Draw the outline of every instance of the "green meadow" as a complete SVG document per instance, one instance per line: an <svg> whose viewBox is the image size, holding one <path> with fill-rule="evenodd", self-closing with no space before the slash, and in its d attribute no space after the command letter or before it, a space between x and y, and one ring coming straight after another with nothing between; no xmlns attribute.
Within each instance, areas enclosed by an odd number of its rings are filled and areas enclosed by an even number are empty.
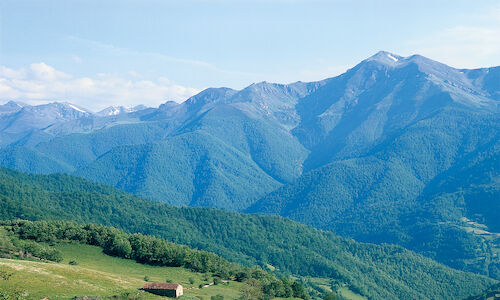
<svg viewBox="0 0 500 300"><path fill-rule="evenodd" d="M163 298L143 292L139 289L146 283L145 279L151 282L173 282L183 284L185 298L206 299L216 295L223 295L225 299L235 299L239 297L239 293L242 283L236 282L223 283L199 289L199 284L207 284L213 280L210 274L197 273L181 268L152 266L138 263L132 260L109 256L103 253L101 248L94 246L71 243L62 243L54 246L63 253L63 261L59 263L45 262L33 260L24 260L0 258L0 273L5 274L12 274L8 280L0 280L0 290L4 290L9 293L16 292L29 299L41 299L45 297L52 299L70 299L75 297L90 296L155 299Z"/></svg>

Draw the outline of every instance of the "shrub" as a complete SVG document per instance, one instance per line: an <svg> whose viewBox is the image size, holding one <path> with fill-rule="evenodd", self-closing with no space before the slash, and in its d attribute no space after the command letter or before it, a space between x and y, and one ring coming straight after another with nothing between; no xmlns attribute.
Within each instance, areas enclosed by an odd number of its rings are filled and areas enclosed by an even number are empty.
<svg viewBox="0 0 500 300"><path fill-rule="evenodd" d="M219 285L217 284L221 283L221 278L217 277L214 277L213 279L214 285Z"/></svg>

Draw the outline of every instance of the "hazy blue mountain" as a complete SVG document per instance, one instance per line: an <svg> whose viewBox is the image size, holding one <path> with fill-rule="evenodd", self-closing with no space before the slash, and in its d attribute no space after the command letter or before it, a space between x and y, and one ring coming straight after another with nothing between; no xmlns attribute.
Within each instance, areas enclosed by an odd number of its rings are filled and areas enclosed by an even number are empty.
<svg viewBox="0 0 500 300"><path fill-rule="evenodd" d="M20 171L36 173L69 173L73 171L73 167L62 162L46 154L39 152L38 150L25 147L9 147L7 148L0 148L0 164L6 167L15 168Z"/></svg>
<svg viewBox="0 0 500 300"><path fill-rule="evenodd" d="M26 104L18 102L12 101L10 101L5 104L1 105L0 106L0 115L9 114L15 113L16 112L23 108L22 107L26 105Z"/></svg>
<svg viewBox="0 0 500 300"><path fill-rule="evenodd" d="M494 67L492 68L485 68L470 70L461 70L460 72L465 73L467 77L471 80L474 85L480 87L482 91L486 92L489 97L496 100L500 100L500 85L498 84L500 80L500 67Z"/></svg>
<svg viewBox="0 0 500 300"><path fill-rule="evenodd" d="M34 147L40 143L50 141L56 137L64 136L76 133L87 133L119 124L138 123L141 113L147 113L150 109L142 104L132 108L118 107L110 107L98 113L94 113L88 110L66 102L55 102L47 104L33 106L11 101L0 106L0 146L17 146Z"/></svg>
<svg viewBox="0 0 500 300"><path fill-rule="evenodd" d="M0 107L0 164L25 171L41 173L64 172L78 175L156 200L181 205L206 206L269 214L277 214L363 241L396 243L420 252L452 266L500 278L498 255L499 224L497 211L499 195L500 77L500 67L470 70L456 69L418 55L404 57L380 51L339 76L312 83L275 84L264 82L253 84L239 91L228 88L209 88L181 103L169 101L156 108L146 108L131 112L97 115L71 110L67 103L51 113L43 113L46 108L9 104Z"/></svg>
<svg viewBox="0 0 500 300"><path fill-rule="evenodd" d="M91 115L91 112L69 103L61 103L56 102L47 104L35 106L26 105L8 115L3 115L0 121L0 125L3 133L21 133L34 129L42 129L52 125L52 124L77 119Z"/></svg>
<svg viewBox="0 0 500 300"><path fill-rule="evenodd" d="M111 106L104 109L96 113L95 114L95 115L103 117L110 116L114 116L122 114L127 114L147 109L149 108L143 105L138 105L133 107L117 106Z"/></svg>
<svg viewBox="0 0 500 300"><path fill-rule="evenodd" d="M500 199L499 162L500 118L497 99L489 98L495 92L491 84L478 85L468 77L474 72L457 70L419 56L404 58L381 52L340 76L333 79L316 92L300 100L297 109L301 116L301 123L293 131L311 152L304 164L306 172L292 184L286 185L264 197L247 211L277 214L364 241L396 243L424 253L458 268L469 269L498 277L500 264L496 255L497 231L500 225L496 210Z"/></svg>
<svg viewBox="0 0 500 300"><path fill-rule="evenodd" d="M482 241L482 237L467 231L472 229L462 218L466 218L484 225L486 230L496 232L499 225L497 210L500 184L499 178L498 149L499 133L493 128L500 128L500 118L487 118L481 114L461 114L455 111L454 119L452 114L438 115L419 122L409 127L400 135L377 147L368 156L338 160L304 174L294 183L283 187L263 198L247 211L278 214L363 241L396 243L420 251L426 251L428 255L458 267L490 272L482 260L473 260L486 256L491 257L486 264L494 261L498 269L498 258L494 255L497 250L487 249L495 246L495 239ZM445 248L454 251L453 255L445 254ZM470 260L471 266L465 266L465 259ZM435 243L429 242L436 237Z"/></svg>
<svg viewBox="0 0 500 300"><path fill-rule="evenodd" d="M371 148L414 123L426 118L443 108L463 108L469 111L483 111L498 112L499 102L487 97L488 93L473 85L464 72L417 55L406 58L392 55L386 52L380 52L339 76L331 79L324 86L300 100L297 106L297 111L302 122L292 131L311 152L305 163L306 170L313 169L338 159L365 155Z"/></svg>
<svg viewBox="0 0 500 300"><path fill-rule="evenodd" d="M236 209L243 209L267 193L278 187L279 183L266 173L248 156L228 145L224 141L203 132L194 132L175 136L164 141L133 146L116 147L102 155L88 166L79 170L74 174L112 185L127 191L142 195L148 198L179 205L207 206Z"/></svg>
<svg viewBox="0 0 500 300"><path fill-rule="evenodd" d="M302 164L308 152L289 131L299 121L293 109L299 98L315 90L321 83L296 83L288 85L274 84L262 82L237 91L226 88L216 88L208 89L182 103L168 102L155 109L146 109L135 112L104 116L91 116L52 125L49 129L35 131L5 148L5 153L20 152L19 147L25 147L35 157L42 154L65 166L67 172L76 174L157 200L178 204L224 207L230 209L244 209L261 197L286 182L290 182L302 173ZM16 160L5 158L3 165L29 171L46 173L51 171L46 160L36 160L32 163L16 166ZM37 161L44 165L29 169L25 166L35 165Z"/></svg>
<svg viewBox="0 0 500 300"><path fill-rule="evenodd" d="M91 115L91 112L69 103L60 103L56 102L42 105L35 106L25 105L13 102L10 102L0 107L0 145L5 146L16 142L38 131L47 130L52 126L73 120L82 119Z"/></svg>

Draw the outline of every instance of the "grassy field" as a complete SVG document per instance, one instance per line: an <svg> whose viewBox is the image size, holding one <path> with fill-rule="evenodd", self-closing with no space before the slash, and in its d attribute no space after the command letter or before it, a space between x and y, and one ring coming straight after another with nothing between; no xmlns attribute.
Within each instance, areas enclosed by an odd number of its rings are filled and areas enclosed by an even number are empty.
<svg viewBox="0 0 500 300"><path fill-rule="evenodd" d="M308 284L316 288L313 289L317 291L321 294L328 292L332 292L331 283L331 279L326 278L308 277L303 278L310 283ZM336 291L343 299L350 300L367 300L367 298L354 292L350 290L348 286L342 286L338 288L337 287Z"/></svg>
<svg viewBox="0 0 500 300"><path fill-rule="evenodd" d="M184 288L185 298L202 299L208 299L214 295L223 295L225 299L237 299L242 283L234 282L198 289L198 284L207 283L213 279L205 274L195 273L183 268L158 267L140 264L130 260L113 257L103 254L101 248L93 246L77 244L60 244L56 246L63 254L64 260L60 263L48 263L36 261L4 259L0 257L0 271L13 274L8 280L0 280L0 289L9 292L17 291L31 299L41 299L45 297L52 299L68 299L78 296L113 296L127 294L136 295L140 293L139 289L145 284L144 277L149 277L149 281L160 282L169 281L182 284ZM162 298L145 293L139 297L149 299ZM76 261L79 265L70 265L68 261ZM195 282L190 284L190 279Z"/></svg>
<svg viewBox="0 0 500 300"><path fill-rule="evenodd" d="M150 281L155 282L165 282L169 280L173 282L182 284L185 289L193 286L197 286L204 281L203 274L192 272L184 268L163 267L141 264L129 259L114 257L103 254L101 248L94 246L77 244L64 243L54 246L63 253L63 259L62 264L67 264L72 260L77 262L78 266L113 274L126 274L127 278L141 281L141 287L144 283L144 277L148 276ZM190 278L194 279L194 284L191 285L189 281Z"/></svg>

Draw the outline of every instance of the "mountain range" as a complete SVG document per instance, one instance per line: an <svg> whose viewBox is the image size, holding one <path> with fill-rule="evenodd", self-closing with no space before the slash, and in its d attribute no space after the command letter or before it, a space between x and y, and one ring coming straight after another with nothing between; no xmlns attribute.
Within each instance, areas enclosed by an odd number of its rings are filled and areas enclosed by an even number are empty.
<svg viewBox="0 0 500 300"><path fill-rule="evenodd" d="M228 88L209 88L181 103L167 102L156 108L139 107L134 109L114 108L95 113L68 103L56 103L34 106L11 102L0 107L0 165L32 173L68 173L113 186L149 199L181 206L206 206L244 212L280 215L360 241L397 244L416 251L458 269L472 271L500 279L500 201L500 67L469 70L454 68L418 55L404 57L380 51L339 76L316 82L305 83L277 84L264 82L253 84L239 91Z"/></svg>

